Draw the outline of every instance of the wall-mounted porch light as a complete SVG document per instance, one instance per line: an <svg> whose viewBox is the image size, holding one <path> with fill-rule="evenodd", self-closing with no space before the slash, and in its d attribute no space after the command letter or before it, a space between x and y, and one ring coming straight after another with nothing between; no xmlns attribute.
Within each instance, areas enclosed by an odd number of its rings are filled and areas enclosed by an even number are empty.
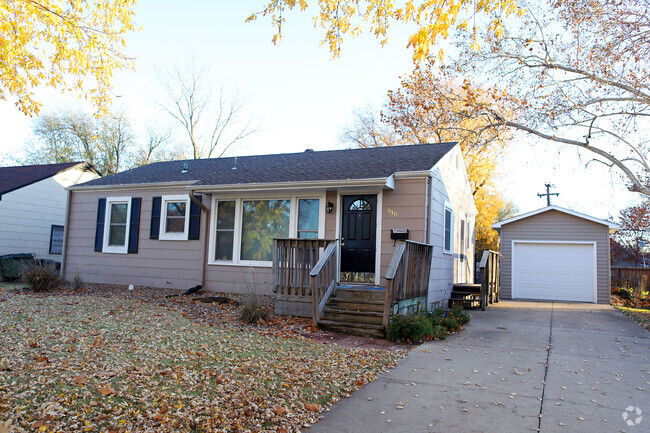
<svg viewBox="0 0 650 433"><path fill-rule="evenodd" d="M331 202L327 202L326 208L326 212L329 214L331 214L333 210L333 203Z"/></svg>

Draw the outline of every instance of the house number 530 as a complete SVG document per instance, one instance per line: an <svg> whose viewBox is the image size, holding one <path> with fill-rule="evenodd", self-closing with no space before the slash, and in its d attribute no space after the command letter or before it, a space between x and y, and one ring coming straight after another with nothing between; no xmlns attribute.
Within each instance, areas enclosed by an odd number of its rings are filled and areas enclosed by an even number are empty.
<svg viewBox="0 0 650 433"><path fill-rule="evenodd" d="M398 215L397 211L396 211L392 209L388 208L388 213L392 216L396 216Z"/></svg>

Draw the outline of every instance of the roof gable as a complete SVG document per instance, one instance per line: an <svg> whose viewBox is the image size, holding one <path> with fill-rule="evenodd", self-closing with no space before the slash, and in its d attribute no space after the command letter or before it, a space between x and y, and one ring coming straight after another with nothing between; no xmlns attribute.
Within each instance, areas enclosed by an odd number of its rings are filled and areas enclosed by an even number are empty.
<svg viewBox="0 0 650 433"><path fill-rule="evenodd" d="M493 224L491 228L499 229L504 225L514 222L537 215L553 210L577 217L583 219L607 226L611 229L618 229L619 225L609 221L597 218L571 210L554 205L552 205L540 209L513 217Z"/></svg>
<svg viewBox="0 0 650 433"><path fill-rule="evenodd" d="M4 167L0 167L0 196L2 195L48 178L78 165L87 164L83 162L72 162L68 163L22 166Z"/></svg>
<svg viewBox="0 0 650 433"><path fill-rule="evenodd" d="M376 179L385 179L398 172L428 171L457 144L455 143L441 143L373 148L322 151L307 151L299 153L246 156L210 159L186 160L155 163L87 182L75 188L183 182L196 187L209 186L312 182Z"/></svg>

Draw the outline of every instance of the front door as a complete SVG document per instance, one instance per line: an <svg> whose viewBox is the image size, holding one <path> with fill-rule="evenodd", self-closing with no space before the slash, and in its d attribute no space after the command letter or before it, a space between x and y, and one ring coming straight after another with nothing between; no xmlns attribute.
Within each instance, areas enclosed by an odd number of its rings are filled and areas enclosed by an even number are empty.
<svg viewBox="0 0 650 433"><path fill-rule="evenodd" d="M375 281L376 224L376 215L377 195L353 195L351 196L343 196L341 236L341 281L347 282L370 283Z"/></svg>

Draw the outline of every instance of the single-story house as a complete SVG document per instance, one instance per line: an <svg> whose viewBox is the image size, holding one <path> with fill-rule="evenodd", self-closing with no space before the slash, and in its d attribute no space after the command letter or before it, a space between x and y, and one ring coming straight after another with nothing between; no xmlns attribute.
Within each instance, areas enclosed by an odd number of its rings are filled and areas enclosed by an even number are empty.
<svg viewBox="0 0 650 433"><path fill-rule="evenodd" d="M427 301L429 306L444 305L452 290L453 282L473 282L474 232L475 206L460 147L455 142L391 147L323 151L164 162L159 162L70 187L68 226L64 249L63 275L70 280L77 272L86 282L184 289L199 284L210 290L238 293L253 292L272 295L280 277L274 274L274 240L314 241L319 240L337 242L336 282L381 286L398 244L404 239L432 246ZM315 244L317 254L322 254L326 243Z"/></svg>
<svg viewBox="0 0 650 433"><path fill-rule="evenodd" d="M38 258L60 261L61 257L64 232L64 222L66 213L67 187L101 177L93 166L84 162L67 163L40 165L0 167L0 255L20 253L32 253Z"/></svg>
<svg viewBox="0 0 650 433"><path fill-rule="evenodd" d="M552 205L495 223L492 227L500 232L501 254L500 281L501 287L501 299L524 299L585 302L610 304L610 233L618 228L617 224L557 206Z"/></svg>

